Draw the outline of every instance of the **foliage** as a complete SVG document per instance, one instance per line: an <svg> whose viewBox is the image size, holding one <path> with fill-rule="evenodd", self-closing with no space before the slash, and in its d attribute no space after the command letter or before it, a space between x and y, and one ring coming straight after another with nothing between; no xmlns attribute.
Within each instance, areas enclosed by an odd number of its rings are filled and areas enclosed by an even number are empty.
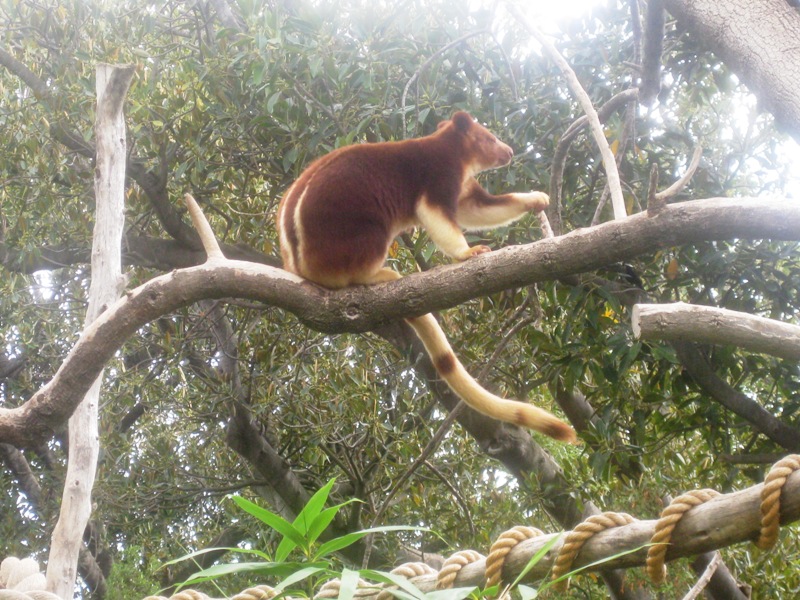
<svg viewBox="0 0 800 600"><path fill-rule="evenodd" d="M323 508L336 480L332 479L315 493L292 523L240 496L233 496L232 500L241 508L279 536L280 540L273 554L253 549L249 550L234 548L229 549L233 555L254 556L262 560L255 562L239 562L215 565L194 574L185 581L185 585L214 581L226 575L254 572L261 575L281 579L274 587L277 592L295 597L313 593L326 578L339 577L341 586L338 598L353 598L359 577L379 583L396 585L408 594L402 596L400 590L395 591L398 597L420 599L455 600L469 596L473 590L467 589L454 589L428 594L422 592L409 582L390 573L366 569L354 571L342 566L335 554L368 535L404 530L420 530L416 528L392 526L377 527L350 533L320 543L320 538L326 531L338 512L351 501L327 508ZM201 554L219 550L210 549L187 555L168 564L189 560ZM294 562L287 560L296 549L300 552L302 562ZM306 584L305 590L294 587L302 583Z"/></svg>
<svg viewBox="0 0 800 600"><path fill-rule="evenodd" d="M455 109L467 109L517 150L511 166L481 176L492 191L549 189L551 163L560 136L580 113L560 75L533 47L526 32L503 11L470 3L403 1L241 0L234 5L237 28L224 23L209 3L159 3L148 0L0 0L1 45L43 82L48 93L36 92L8 67L0 72L0 407L18 406L50 379L83 327L93 208L92 158L58 140L62 129L91 147L94 103L93 65L98 61L136 63L138 72L126 103L132 163L150 176L132 179L127 194L127 264L132 285L191 262L188 248L162 214L179 214L176 199L188 190L202 202L221 241L249 250L255 259L276 263L277 245L273 217L280 194L310 160L346 143L400 139L428 133ZM376 334L323 336L276 309L233 300L191 306L143 327L107 367L101 420L102 454L94 497L98 543L116 555L112 581L134 581L137 568L156 590L187 577L180 569L152 570L177 556L213 546L216 536L241 518L218 500L237 490L249 500L261 496L286 523L296 523L297 506L288 506L284 489L264 473L252 446L235 445L237 417L246 413L283 464L303 503L326 482L337 476L334 537L388 523L411 523L423 530L397 533L398 543L375 539L376 567L386 567L405 555L405 547L436 553L456 548L487 548L501 531L526 521L561 529L547 513L548 491L537 487L535 475L498 463L457 426L377 517L389 492L430 439L444 417L416 363ZM585 396L598 417L580 449L543 444L564 469L568 498L651 518L660 511L662 496L701 486L727 491L760 481L765 468L739 460L782 450L710 399L686 374L671 346L633 341L625 292L640 284L654 302L686 301L730 308L798 323L800 256L796 243L730 241L664 249L638 258L629 267L611 264L583 285L555 281L475 300L441 315L453 345L475 373L487 365L489 386L551 406L559 385ZM663 183L681 175L696 144L703 144L703 163L681 199L790 192L785 142L728 69L670 24L665 47L665 85L656 108L614 113L605 129L617 149L630 212L646 206L650 168L655 163ZM562 23L557 42L597 106L632 84L634 51L628 3L606 3ZM23 454L43 492L22 489L20 473L0 472L0 538L8 550L44 558L64 476L64 436ZM717 346L706 353L716 374L794 428L800 424L800 374L795 363ZM605 182L591 138L579 135L567 156L561 212L565 232L592 224ZM800 544L794 529L772 555L755 555L747 547L726 550L725 560L741 579L758 582L779 598L800 584L785 560ZM414 234L392 248L391 265L405 273L445 262L423 235ZM527 243L540 237L535 219L471 237L494 246ZM241 536L229 545L244 548L281 539L265 532L264 537ZM604 593L580 578L571 586L575 596L598 597ZM152 192L163 182L162 205ZM6 374L8 360L22 365Z"/></svg>
<svg viewBox="0 0 800 600"><path fill-rule="evenodd" d="M480 590L473 588L454 588L424 593L411 582L390 572L362 569L354 571L342 566L335 554L366 536L404 530L420 531L419 528L391 526L377 527L350 533L320 543L320 537L324 534L338 512L351 501L323 509L335 482L334 478L312 496L295 520L291 523L274 513L240 496L231 496L232 500L269 530L274 530L279 540L273 554L255 549L225 548L213 548L195 552L169 562L166 566L188 560L209 552L228 551L235 557L247 558L253 556L262 560L255 562L237 562L215 565L192 574L180 587L212 582L229 575L256 573L279 582L273 587L278 594L294 597L302 597L319 589L319 585L329 578L339 579L341 586L339 596L340 600L354 596L358 579L393 586L392 593L396 598L427 600L457 600L469 597L495 597L502 591L498 585ZM535 598L541 592L588 569L623 555L636 552L639 548L609 557L546 582L537 589L520 583L531 569L546 556L559 540L560 536L554 536L533 555L514 581L507 586L506 592L518 588L523 599ZM300 563L287 560L297 550L302 557ZM305 582L305 590L294 587Z"/></svg>
<svg viewBox="0 0 800 600"><path fill-rule="evenodd" d="M143 564L144 549L134 546L125 548L116 558L113 570L108 580L108 593L106 597L110 600L128 600L132 598L143 598L149 594L152 589L152 571L161 566Z"/></svg>

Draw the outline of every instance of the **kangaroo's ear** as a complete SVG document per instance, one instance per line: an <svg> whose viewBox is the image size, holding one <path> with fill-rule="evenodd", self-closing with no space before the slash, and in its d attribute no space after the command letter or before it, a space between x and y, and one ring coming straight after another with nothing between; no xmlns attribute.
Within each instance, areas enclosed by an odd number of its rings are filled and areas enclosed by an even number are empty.
<svg viewBox="0 0 800 600"><path fill-rule="evenodd" d="M458 132L465 133L473 126L474 122L473 118L468 113L463 111L459 111L454 114L451 120L455 127Z"/></svg>

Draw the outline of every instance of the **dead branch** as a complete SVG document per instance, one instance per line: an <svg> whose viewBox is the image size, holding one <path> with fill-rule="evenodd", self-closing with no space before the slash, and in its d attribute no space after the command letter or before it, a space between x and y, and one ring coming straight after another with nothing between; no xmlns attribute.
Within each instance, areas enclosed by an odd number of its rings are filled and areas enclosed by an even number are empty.
<svg viewBox="0 0 800 600"><path fill-rule="evenodd" d="M685 186L689 183L699 165L703 151L702 147L698 145L694 150L690 164L686 172L681 178L666 189L655 194L655 200L664 202L675 196L683 190Z"/></svg>
<svg viewBox="0 0 800 600"><path fill-rule="evenodd" d="M691 341L706 344L732 345L794 361L800 360L800 326L793 325L746 313L713 307L675 303L671 304L635 304L632 314L632 328L635 337L647 340L675 340L687 342Z"/></svg>
<svg viewBox="0 0 800 600"><path fill-rule="evenodd" d="M556 233L561 233L561 214L563 179L567 156L570 146L579 133L590 123L587 115L582 115L575 120L560 137L551 164L551 174L549 192L551 203L550 213L552 217L553 227ZM599 108L597 112L601 123L605 123L613 113L630 102L638 98L638 88L631 88L615 95Z"/></svg>

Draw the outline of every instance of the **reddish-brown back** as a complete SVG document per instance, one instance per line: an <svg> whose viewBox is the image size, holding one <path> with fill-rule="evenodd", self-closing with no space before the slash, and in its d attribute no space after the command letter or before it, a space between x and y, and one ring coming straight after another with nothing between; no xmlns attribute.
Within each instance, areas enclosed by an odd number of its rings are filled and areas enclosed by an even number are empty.
<svg viewBox="0 0 800 600"><path fill-rule="evenodd" d="M277 216L285 268L322 285L336 288L358 283L369 283L373 274L383 266L391 241L400 233L418 224L416 209L422 199L441 210L443 216L453 221L459 196L466 180L479 171L508 164L513 154L512 150L466 113L458 112L429 136L405 141L354 145L338 149L312 163L301 175L284 196Z"/></svg>

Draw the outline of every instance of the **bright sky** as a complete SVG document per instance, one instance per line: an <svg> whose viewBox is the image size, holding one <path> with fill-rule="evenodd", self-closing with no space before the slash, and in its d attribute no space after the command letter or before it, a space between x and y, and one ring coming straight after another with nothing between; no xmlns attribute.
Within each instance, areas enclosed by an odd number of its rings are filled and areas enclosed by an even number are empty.
<svg viewBox="0 0 800 600"><path fill-rule="evenodd" d="M589 11L594 6L602 4L604 0L564 0L552 1L532 0L523 9L535 23L536 21L542 30L551 32L555 31L557 27L556 23L560 20L574 16L578 16Z"/></svg>
<svg viewBox="0 0 800 600"><path fill-rule="evenodd" d="M558 23L573 17L579 17L590 11L593 6L604 4L610 0L565 0L551 1L533 0L523 9L541 30L555 37L559 35ZM796 200L800 198L800 144L792 139L788 139L780 144L780 149L788 158L786 171L787 183L785 188L788 197ZM746 128L750 116L749 111L744 111L748 114L742 113L742 130ZM757 104L753 98L752 105ZM751 101L742 104L750 105Z"/></svg>

